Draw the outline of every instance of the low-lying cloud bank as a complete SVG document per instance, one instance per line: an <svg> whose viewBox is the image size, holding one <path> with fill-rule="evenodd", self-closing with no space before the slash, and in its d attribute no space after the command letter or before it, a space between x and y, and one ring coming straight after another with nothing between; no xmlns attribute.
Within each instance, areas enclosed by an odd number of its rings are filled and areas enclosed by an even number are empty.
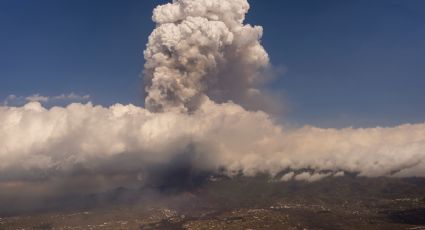
<svg viewBox="0 0 425 230"><path fill-rule="evenodd" d="M0 181L27 180L37 180L57 176L83 173L110 174L125 172L143 173L144 169L150 165L159 164L171 164L175 159L190 153L190 160L193 167L210 171L224 170L230 174L241 172L249 176L259 172L267 172L273 175L283 170L308 168L318 172L329 170L335 172L341 171L354 172L364 176L425 176L425 124L403 125L391 128L343 129L324 129L307 126L299 129L288 130L277 124L265 112L250 112L233 103L218 104L207 100L200 108L191 114L180 112L153 113L143 108L130 105L115 105L107 108L90 104L72 104L66 107L43 108L38 102L29 103L23 107L0 107Z"/></svg>

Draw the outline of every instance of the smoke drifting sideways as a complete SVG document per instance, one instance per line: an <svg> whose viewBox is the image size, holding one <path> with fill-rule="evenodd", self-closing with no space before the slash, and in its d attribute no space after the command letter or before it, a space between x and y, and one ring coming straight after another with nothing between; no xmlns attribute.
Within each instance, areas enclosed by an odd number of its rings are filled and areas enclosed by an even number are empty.
<svg viewBox="0 0 425 230"><path fill-rule="evenodd" d="M74 103L64 107L45 108L38 102L31 102L21 107L0 106L0 204L13 201L10 197L32 199L63 194L102 191L119 186L139 186L145 183L160 183L164 180L174 180L169 172L181 168L190 168L191 172L223 173L231 176L241 173L250 176L260 173L267 173L273 176L283 171L289 172L281 177L280 181L299 180L313 182L329 176L342 176L346 171L369 177L390 176L400 177L425 176L425 123L401 125L393 128L339 129L324 129L308 126L296 129L289 129L277 123L270 115L258 109L268 99L258 88L264 80L263 75L270 66L268 56L260 42L262 27L242 24L250 4L245 0L178 0L165 5L159 6L154 10L153 19L158 25L149 38L145 54L146 108L119 104L109 107L97 106L90 103ZM307 168L310 172L299 172Z"/></svg>

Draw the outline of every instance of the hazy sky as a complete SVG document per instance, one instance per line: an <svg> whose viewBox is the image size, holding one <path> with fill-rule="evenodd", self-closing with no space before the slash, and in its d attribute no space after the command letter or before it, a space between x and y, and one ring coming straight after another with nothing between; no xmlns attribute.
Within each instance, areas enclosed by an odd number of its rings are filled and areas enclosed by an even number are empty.
<svg viewBox="0 0 425 230"><path fill-rule="evenodd" d="M425 121L425 1L419 0L332 1L280 0L265 1L261 0L250 0L251 9L247 19L247 23L264 26L263 44L269 53L273 64L287 70L268 87L274 90L283 92L289 112L285 116L290 121L300 124L312 124L325 127L393 125L401 123ZM26 96L37 94L51 96L74 92L83 95L90 94L93 102L100 104L126 103L143 104L143 95L140 75L143 65L143 51L149 34L154 26L151 20L153 6L168 1L128 0L123 1L113 0L0 0L0 101L10 95Z"/></svg>

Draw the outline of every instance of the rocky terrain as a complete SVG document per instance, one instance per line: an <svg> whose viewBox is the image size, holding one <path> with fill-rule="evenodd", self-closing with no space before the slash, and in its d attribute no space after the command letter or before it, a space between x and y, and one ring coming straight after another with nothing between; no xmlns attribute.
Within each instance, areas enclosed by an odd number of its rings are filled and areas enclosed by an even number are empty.
<svg viewBox="0 0 425 230"><path fill-rule="evenodd" d="M285 182L275 181L263 175L255 177L238 177L234 178L212 177L200 185L186 190L162 190L154 195L151 190L142 189L136 190L121 188L101 194L92 194L72 199L72 203L79 204L68 209L64 206L54 206L49 210L32 210L31 212L15 214L3 214L0 220L0 229L143 229L413 229L425 229L425 179L413 178L408 179L390 178L365 178L353 176L347 176L335 178L326 178L320 181L312 182L293 181Z"/></svg>

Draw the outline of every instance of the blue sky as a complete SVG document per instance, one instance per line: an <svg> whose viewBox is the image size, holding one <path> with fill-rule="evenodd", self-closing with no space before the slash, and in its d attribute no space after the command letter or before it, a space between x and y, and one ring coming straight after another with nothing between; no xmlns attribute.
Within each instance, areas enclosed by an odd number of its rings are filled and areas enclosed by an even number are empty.
<svg viewBox="0 0 425 230"><path fill-rule="evenodd" d="M251 24L262 25L264 29L263 44L269 53L273 64L287 69L286 73L278 77L268 88L284 93L288 112L284 115L287 120L299 124L310 124L326 127L354 126L358 127L389 126L404 123L424 122L425 115L425 1L419 0L350 0L328 0L318 1L296 0L287 1L281 0L250 0L251 9L246 21ZM150 19L153 6L168 1L128 0L123 1L113 0L0 0L0 100L11 94L22 96L37 94L52 96L74 92L83 95L89 94L95 104L109 105L116 102L143 105L143 95L140 75L143 65L143 50L148 37L154 26Z"/></svg>

